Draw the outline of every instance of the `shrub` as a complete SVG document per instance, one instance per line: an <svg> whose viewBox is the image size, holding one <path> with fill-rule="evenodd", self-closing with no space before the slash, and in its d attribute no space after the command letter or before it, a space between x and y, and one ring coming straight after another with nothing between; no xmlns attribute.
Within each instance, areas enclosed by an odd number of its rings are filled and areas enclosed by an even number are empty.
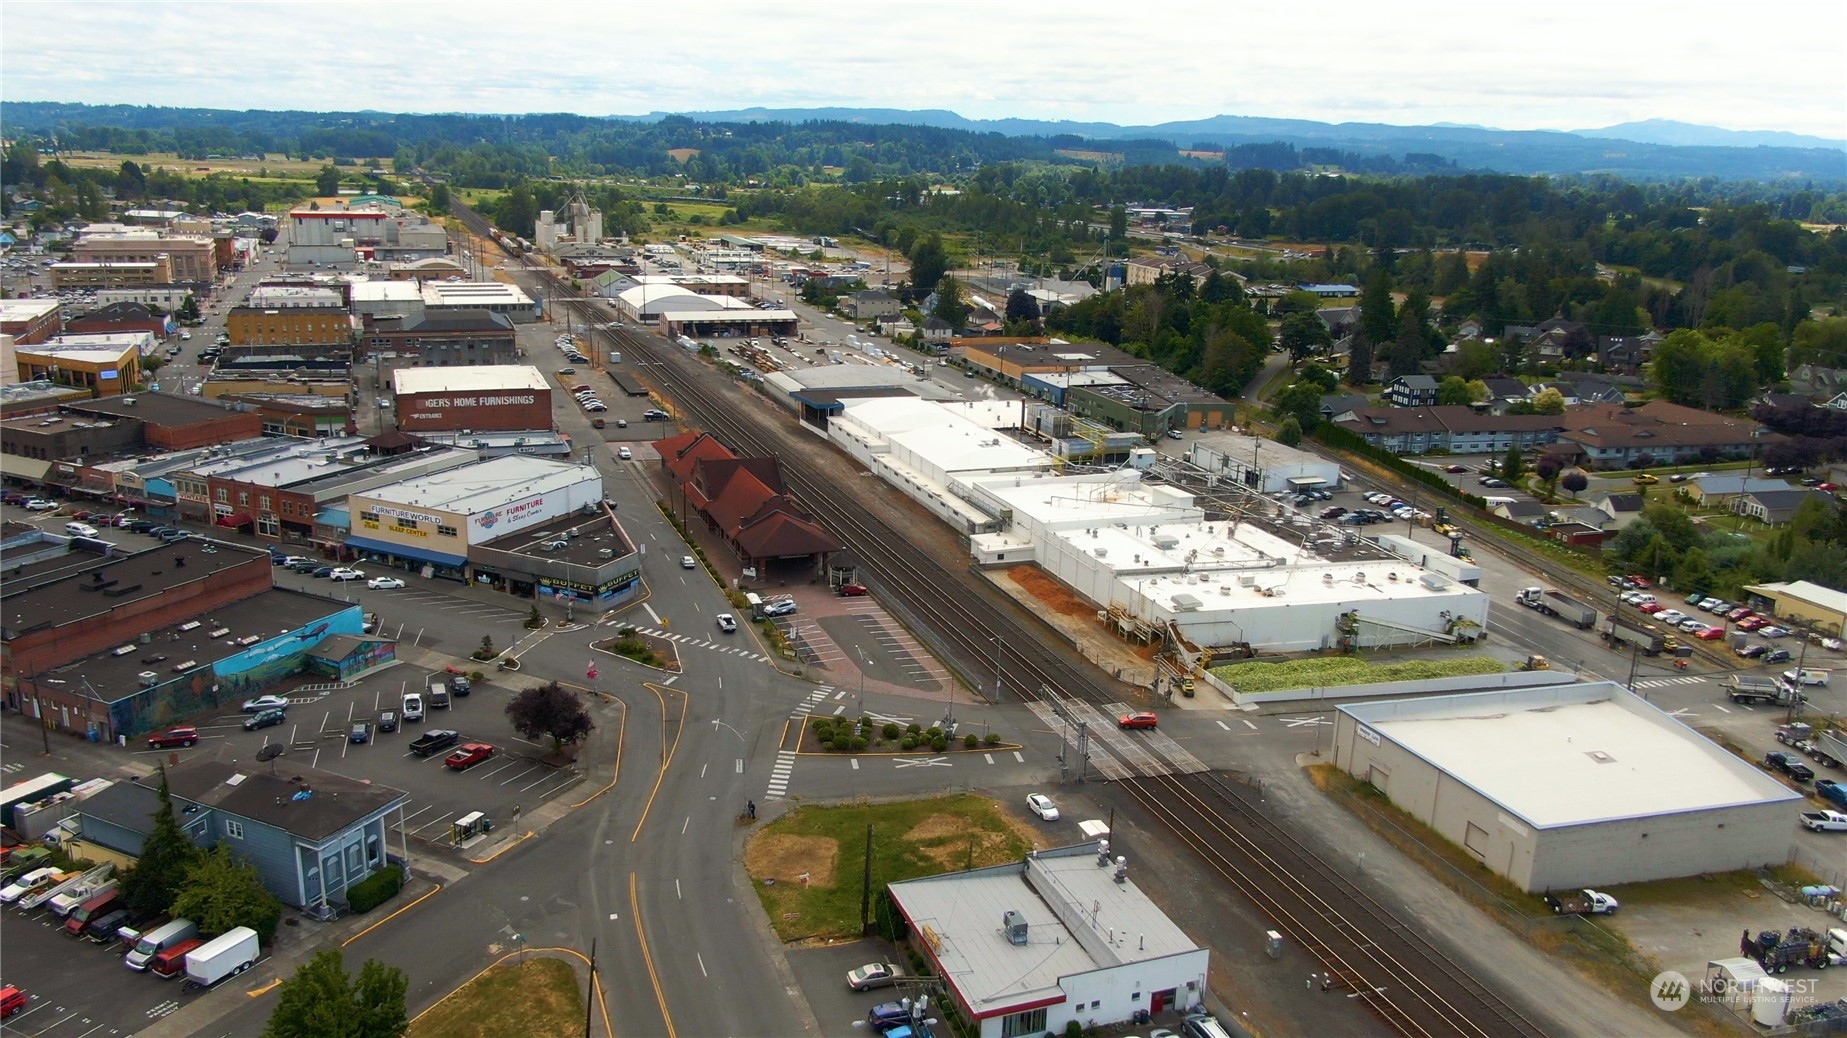
<svg viewBox="0 0 1847 1038"><path fill-rule="evenodd" d="M991 732L986 735L984 742L989 746L997 746L1001 744L1002 740L998 733Z"/></svg>
<svg viewBox="0 0 1847 1038"><path fill-rule="evenodd" d="M1066 1038L1082 1038L1083 1030L1081 1023L1077 1019L1073 1019L1067 1022L1065 1030Z"/></svg>
<svg viewBox="0 0 1847 1038"><path fill-rule="evenodd" d="M914 734L906 734L900 742L901 749L908 751L915 749L918 744L918 737Z"/></svg>
<svg viewBox="0 0 1847 1038"><path fill-rule="evenodd" d="M828 717L816 717L811 720L811 727L817 734L824 733L833 727L833 719Z"/></svg>
<svg viewBox="0 0 1847 1038"><path fill-rule="evenodd" d="M402 887L404 880L402 871L394 866L377 871L347 889L347 901L355 913L364 913L394 897Z"/></svg>
<svg viewBox="0 0 1847 1038"><path fill-rule="evenodd" d="M862 736L856 736L851 739L851 750L854 752L860 752L865 750L868 745L868 740Z"/></svg>
<svg viewBox="0 0 1847 1038"><path fill-rule="evenodd" d="M888 740L894 740L898 739L903 730L901 726L895 722L889 722L884 725L882 731L883 737Z"/></svg>
<svg viewBox="0 0 1847 1038"><path fill-rule="evenodd" d="M822 734L819 739L818 744L819 748L824 751L833 749L834 745L833 741L829 735Z"/></svg>
<svg viewBox="0 0 1847 1038"><path fill-rule="evenodd" d="M947 738L939 733L931 741L931 747L934 752L940 753L946 750L948 743Z"/></svg>
<svg viewBox="0 0 1847 1038"><path fill-rule="evenodd" d="M916 723L911 723L906 730L909 733L915 735L921 734L923 730L920 724Z"/></svg>
<svg viewBox="0 0 1847 1038"><path fill-rule="evenodd" d="M944 735L943 729L939 726L932 726L925 734L929 739L934 740L939 738Z"/></svg>
<svg viewBox="0 0 1847 1038"><path fill-rule="evenodd" d="M980 743L979 737L971 732L963 738L964 745L965 749L972 750L976 749Z"/></svg>

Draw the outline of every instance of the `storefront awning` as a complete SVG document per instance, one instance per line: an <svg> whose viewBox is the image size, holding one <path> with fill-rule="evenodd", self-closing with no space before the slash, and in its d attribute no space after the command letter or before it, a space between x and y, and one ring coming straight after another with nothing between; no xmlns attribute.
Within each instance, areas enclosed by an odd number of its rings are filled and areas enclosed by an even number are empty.
<svg viewBox="0 0 1847 1038"><path fill-rule="evenodd" d="M347 536L345 544L348 548L430 563L458 569L464 567L467 561L465 556L444 553L358 536Z"/></svg>
<svg viewBox="0 0 1847 1038"><path fill-rule="evenodd" d="M253 525L255 521L253 517L244 513L232 513L225 515L218 516L215 521L217 525L232 528L236 528L248 525Z"/></svg>

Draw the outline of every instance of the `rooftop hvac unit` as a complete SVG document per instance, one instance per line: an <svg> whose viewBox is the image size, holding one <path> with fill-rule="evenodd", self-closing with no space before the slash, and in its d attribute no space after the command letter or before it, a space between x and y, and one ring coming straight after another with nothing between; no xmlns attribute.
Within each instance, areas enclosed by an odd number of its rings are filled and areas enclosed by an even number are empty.
<svg viewBox="0 0 1847 1038"><path fill-rule="evenodd" d="M1448 579L1438 574L1426 573L1419 578L1419 582L1428 589L1434 591L1442 591L1450 585Z"/></svg>
<svg viewBox="0 0 1847 1038"><path fill-rule="evenodd" d="M599 550L598 555L603 558L612 558L615 554L614 549L604 548Z"/></svg>
<svg viewBox="0 0 1847 1038"><path fill-rule="evenodd" d="M181 673L199 666L195 660L188 660L177 664L171 669L175 673Z"/></svg>
<svg viewBox="0 0 1847 1038"><path fill-rule="evenodd" d="M142 671L137 676L138 682L143 687L153 687L159 683L159 678L157 673L152 671Z"/></svg>
<svg viewBox="0 0 1847 1038"><path fill-rule="evenodd" d="M1334 581L1334 575L1330 572L1325 572L1322 577L1323 585L1331 585Z"/></svg>
<svg viewBox="0 0 1847 1038"><path fill-rule="evenodd" d="M1003 916L1003 929L1010 943L1016 945L1026 945L1028 941L1028 933L1029 925L1022 913L1014 910L1006 910Z"/></svg>
<svg viewBox="0 0 1847 1038"><path fill-rule="evenodd" d="M1189 593L1183 593L1172 596L1172 608L1177 612L1187 612L1196 611L1201 608L1202 602L1198 597Z"/></svg>
<svg viewBox="0 0 1847 1038"><path fill-rule="evenodd" d="M138 646L134 644L130 644L122 646L111 651L110 655L113 657L119 657L127 655L137 651Z"/></svg>
<svg viewBox="0 0 1847 1038"><path fill-rule="evenodd" d="M1245 574L1238 577L1238 586L1247 588L1255 586L1256 582L1256 575Z"/></svg>
<svg viewBox="0 0 1847 1038"><path fill-rule="evenodd" d="M1222 556L1225 554L1225 550L1223 546L1214 546L1212 549L1212 553L1216 556Z"/></svg>
<svg viewBox="0 0 1847 1038"><path fill-rule="evenodd" d="M1103 547L1093 548L1093 554L1098 558L1106 558L1108 554L1108 549Z"/></svg>
<svg viewBox="0 0 1847 1038"><path fill-rule="evenodd" d="M561 550L567 548L569 543L567 540L559 539L546 542L542 545L545 550L554 551Z"/></svg>
<svg viewBox="0 0 1847 1038"><path fill-rule="evenodd" d="M1151 538L1151 542L1157 547L1164 549L1169 549L1175 547L1179 542L1177 536L1170 534L1160 534Z"/></svg>
<svg viewBox="0 0 1847 1038"><path fill-rule="evenodd" d="M1232 592L1231 586L1227 585L1220 585L1217 591L1223 596L1229 596Z"/></svg>

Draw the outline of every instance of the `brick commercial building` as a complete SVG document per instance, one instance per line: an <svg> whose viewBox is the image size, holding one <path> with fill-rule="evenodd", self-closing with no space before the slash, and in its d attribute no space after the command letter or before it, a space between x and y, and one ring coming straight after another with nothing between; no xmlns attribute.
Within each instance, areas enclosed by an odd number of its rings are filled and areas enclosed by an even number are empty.
<svg viewBox="0 0 1847 1038"><path fill-rule="evenodd" d="M173 267L169 257L162 255L154 260L145 262L120 261L108 262L70 262L52 264L50 271L54 288L146 288L170 284L174 281Z"/></svg>
<svg viewBox="0 0 1847 1038"><path fill-rule="evenodd" d="M505 315L492 313L430 314L418 321L383 319L372 322L363 333L361 349L355 360L379 363L383 369L440 366L505 366L517 364L518 355L514 325Z"/></svg>
<svg viewBox="0 0 1847 1038"><path fill-rule="evenodd" d="M62 329L62 311L60 301L53 299L0 299L0 335L11 336L15 346L28 346L40 343L60 333Z"/></svg>
<svg viewBox="0 0 1847 1038"><path fill-rule="evenodd" d="M551 430L551 391L539 371L531 366L495 365L491 366L406 368L392 373L398 428L406 432L479 430L522 431Z"/></svg>
<svg viewBox="0 0 1847 1038"><path fill-rule="evenodd" d="M129 302L115 302L77 317L70 318L66 323L66 332L70 334L99 334L123 332L145 332L161 339L174 331L167 316L156 313L144 304Z"/></svg>
<svg viewBox="0 0 1847 1038"><path fill-rule="evenodd" d="M100 396L114 396L131 390L142 381L141 357L153 348L154 337L146 332L125 332L108 334L61 335L29 348L14 348L19 381L45 380L55 384L78 387Z"/></svg>
<svg viewBox="0 0 1847 1038"><path fill-rule="evenodd" d="M227 332L234 347L265 346L314 346L350 348L357 336L358 320L344 307L329 305L304 305L266 308L239 306L230 311L227 321Z"/></svg>

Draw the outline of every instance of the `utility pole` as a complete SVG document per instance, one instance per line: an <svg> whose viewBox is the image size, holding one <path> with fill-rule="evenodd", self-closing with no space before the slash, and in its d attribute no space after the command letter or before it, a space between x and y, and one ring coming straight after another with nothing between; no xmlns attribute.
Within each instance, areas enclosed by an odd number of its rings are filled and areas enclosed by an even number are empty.
<svg viewBox="0 0 1847 1038"><path fill-rule="evenodd" d="M596 959L596 940L594 937L589 962L589 981L586 999L585 1032L585 1038L590 1038L591 1033L592 1010L597 984Z"/></svg>
<svg viewBox="0 0 1847 1038"><path fill-rule="evenodd" d="M873 824L867 823L862 884L861 917L862 927L862 936L870 936L872 931L870 911L870 896L873 831Z"/></svg>

